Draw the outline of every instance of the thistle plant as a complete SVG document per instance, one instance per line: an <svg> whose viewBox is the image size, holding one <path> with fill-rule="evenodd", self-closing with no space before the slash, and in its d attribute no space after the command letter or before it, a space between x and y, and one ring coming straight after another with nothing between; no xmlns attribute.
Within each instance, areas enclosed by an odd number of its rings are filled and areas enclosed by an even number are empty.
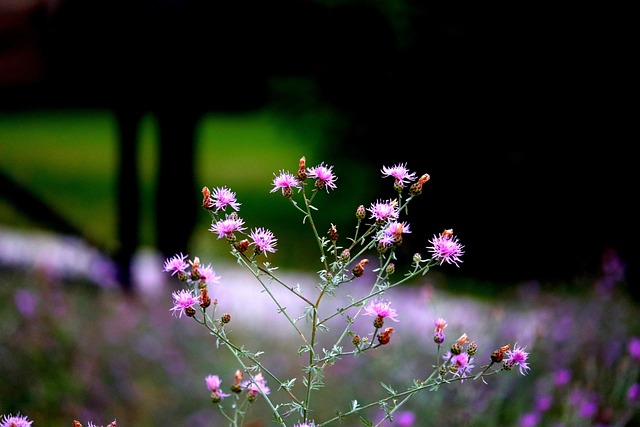
<svg viewBox="0 0 640 427"><path fill-rule="evenodd" d="M417 253L397 267L404 237L412 232L408 217L409 205L420 196L431 176L408 171L406 163L381 167L382 179L390 181L390 197L377 199L367 207L363 204L354 207L354 228L350 237L342 238L337 226L331 222L321 225L320 210L314 203L316 198L329 197L338 185L332 166L323 163L309 168L302 156L294 173L284 170L274 173L270 193L280 197L300 214L302 226L310 229L320 265L311 285L290 284L268 257L277 251L278 238L264 226L249 227L240 214L241 204L228 186L202 189L202 208L211 215L210 232L228 248L237 265L257 280L256 292L266 295L273 305L273 310L289 326L293 366L303 361L301 368L294 376L268 363L264 354L272 349L254 349L230 328L234 318L251 315L250 308L239 313L228 312L224 298L218 299L217 287L226 285L210 263L179 253L164 261L162 271L179 281L181 287L172 292L173 304L169 311L174 317L194 320L204 328L215 344L215 351L228 351L235 366L228 372L209 372L203 377L203 390L231 427L240 427L249 423L248 414L258 399L263 400L275 425L286 427L320 427L357 420L364 426L380 426L385 422L414 423L402 406L420 392L434 392L443 386L480 380L499 373L513 371L526 375L530 369L526 348L517 343L505 343L497 349L485 349L465 333L455 334L459 338L447 340L447 322L442 316L430 320L435 357L410 381L399 389L381 376L380 397L339 403L330 417L319 410L328 367L353 359L374 358L391 347L403 332L402 307L393 303L394 289L426 275L433 268L460 268L463 262L464 247L452 229L441 228L424 242L425 253ZM0 427L30 427L33 422L24 414L0 416ZM295 305L283 301L282 294L299 303ZM372 395L369 389L362 399ZM72 426L83 426L74 420Z"/></svg>
<svg viewBox="0 0 640 427"><path fill-rule="evenodd" d="M398 331L388 323L399 323L398 308L392 306L393 289L428 273L430 269L448 264L460 267L465 248L450 228L435 234L425 245L428 255L414 254L405 273L396 272L397 249L411 229L406 219L409 204L422 194L423 186L431 179L427 173L419 176L407 169L406 163L381 168L382 178L392 180L393 197L376 201L366 208L363 204L355 207L355 224L353 236L341 241L339 231L333 223L322 229L316 219L319 211L313 204L317 197L329 196L338 184L332 167L323 163L309 168L302 156L295 174L285 170L274 174L271 193L280 193L301 216L302 222L311 229L319 255L320 268L315 289L311 290L289 285L279 277L277 267L268 262L268 255L277 251L277 238L265 227L248 227L239 213L241 205L229 187L203 188L202 206L212 217L210 232L227 244L238 265L250 271L259 284L259 290L268 294L278 314L287 320L293 337L299 341L296 358L302 355L306 361L298 377L284 378L264 363L261 357L264 353L239 343L227 329L233 315L224 311L224 301L215 300L215 286L223 286L212 265L179 253L164 262L163 270L180 281L184 288L173 293L173 315L189 317L204 327L215 339L217 348L230 351L238 367L235 373L225 373L230 379L228 389L223 387L222 373L208 375L204 380L212 400L232 427L242 426L253 402L259 398L264 399L271 411L275 425L301 427L322 427L357 414L362 425L371 426L375 424L363 415L367 408L379 407L385 415L375 425L391 419L411 397L422 391L436 391L440 386L470 380L482 380L486 377L516 368L525 376L529 369L525 347L507 344L486 355L486 364L475 369L479 345L464 333L449 346L445 344L446 319L435 319L433 337L437 353L428 376L416 378L401 391L382 382L386 397L365 403L354 400L344 407L336 408L336 415L324 420L314 419L314 393L324 387L325 369L345 358L384 350L385 346L393 345L393 337ZM345 301L336 301L336 290L358 280L372 280L364 294L351 296ZM273 287L281 287L299 299L305 307L301 314L281 304ZM335 341L326 346L321 337L334 328L338 330ZM370 315L369 329L361 331L356 319ZM373 275L373 279L364 273L368 268ZM336 302L332 308L324 309L332 301Z"/></svg>

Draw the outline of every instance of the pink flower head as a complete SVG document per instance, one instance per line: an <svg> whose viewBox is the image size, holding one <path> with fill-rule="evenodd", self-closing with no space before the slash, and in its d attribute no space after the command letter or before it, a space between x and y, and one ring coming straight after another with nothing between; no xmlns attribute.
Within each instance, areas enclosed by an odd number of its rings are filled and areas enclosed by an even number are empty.
<svg viewBox="0 0 640 427"><path fill-rule="evenodd" d="M367 209L371 214L371 218L378 222L386 222L390 220L395 220L399 217L398 204L396 200L390 200L384 202L379 200L374 203Z"/></svg>
<svg viewBox="0 0 640 427"><path fill-rule="evenodd" d="M213 233L218 233L218 239L225 237L231 237L235 231L241 232L245 230L244 224L244 220L233 215L229 216L228 214L224 220L220 220L212 224L209 230Z"/></svg>
<svg viewBox="0 0 640 427"><path fill-rule="evenodd" d="M474 358L469 356L467 352L462 352L462 353L455 355L451 358L452 369L456 369L454 376L465 378L470 373L474 366L473 362Z"/></svg>
<svg viewBox="0 0 640 427"><path fill-rule="evenodd" d="M281 169L279 176L274 174L274 178L272 183L274 187L270 192L274 192L281 188L282 194L286 196L291 196L291 188L300 188L301 184L299 180L292 174Z"/></svg>
<svg viewBox="0 0 640 427"><path fill-rule="evenodd" d="M29 421L27 416L22 416L18 413L15 417L11 414L5 415L0 419L0 427L30 427L33 421Z"/></svg>
<svg viewBox="0 0 640 427"><path fill-rule="evenodd" d="M371 301L369 305L365 309L366 315L370 315L385 318L387 317L393 321L398 322L397 315L397 311L390 307L390 302L382 300L377 300L375 301Z"/></svg>
<svg viewBox="0 0 640 427"><path fill-rule="evenodd" d="M221 381L218 375L208 375L205 379L206 387L211 391L211 395L212 399L216 401L216 402L221 400L226 397L231 395L225 393L220 390Z"/></svg>
<svg viewBox="0 0 640 427"><path fill-rule="evenodd" d="M397 240L401 239L402 234L406 234L411 233L410 226L406 221L401 222L393 221L385 228L385 234L393 237Z"/></svg>
<svg viewBox="0 0 640 427"><path fill-rule="evenodd" d="M384 177L392 176L395 180L396 185L399 184L403 186L408 183L416 179L416 173L410 173L406 167L406 163L403 164L399 163L391 167L383 166L382 170L381 170L383 178Z"/></svg>
<svg viewBox="0 0 640 427"><path fill-rule="evenodd" d="M312 422L305 422L303 423L295 424L294 427L315 427L315 424Z"/></svg>
<svg viewBox="0 0 640 427"><path fill-rule="evenodd" d="M266 395L270 394L270 388L266 385L266 381L261 373L257 373L252 379L246 380L242 382L242 388L248 390L249 397L255 397L259 393Z"/></svg>
<svg viewBox="0 0 640 427"><path fill-rule="evenodd" d="M225 186L222 187L218 187L213 189L213 193L211 197L214 203L216 211L224 210L228 205L237 212L239 209L240 203L237 202L236 198L236 194L229 189Z"/></svg>
<svg viewBox="0 0 640 427"><path fill-rule="evenodd" d="M189 264L184 260L189 256L180 253L165 261L164 266L163 272L171 272L172 276L177 273L184 273L189 266Z"/></svg>
<svg viewBox="0 0 640 427"><path fill-rule="evenodd" d="M337 178L332 171L333 166L325 166L324 162L319 165L314 167L308 168L307 172L309 178L316 179L315 188L319 189L325 188L328 193L330 189L335 189L336 187L335 182Z"/></svg>
<svg viewBox="0 0 640 427"><path fill-rule="evenodd" d="M529 367L528 362L526 362L529 353L528 353L523 350L527 347L522 348L516 343L513 349L509 350L505 353L504 364L507 368L511 368L518 365L521 375L525 376L530 368Z"/></svg>
<svg viewBox="0 0 640 427"><path fill-rule="evenodd" d="M199 298L197 298L191 290L180 290L173 293L174 306L170 309L176 317L181 317L188 310L194 310L194 305L199 304Z"/></svg>
<svg viewBox="0 0 640 427"><path fill-rule="evenodd" d="M266 257L268 252L276 252L275 246L277 241L272 232L263 228L254 228L251 232L249 236L253 241L250 245L255 245L256 252L262 252Z"/></svg>
<svg viewBox="0 0 640 427"><path fill-rule="evenodd" d="M200 266L199 269L200 277L200 281L209 285L219 284L221 277L217 276L214 269L212 267L210 263L206 266Z"/></svg>
<svg viewBox="0 0 640 427"><path fill-rule="evenodd" d="M432 258L436 260L441 265L445 262L449 264L454 264L459 267L459 263L463 261L459 258L464 254L463 250L464 246L460 244L457 237L453 236L451 230L447 230L437 237L436 235L428 242L432 245L427 247L432 254Z"/></svg>

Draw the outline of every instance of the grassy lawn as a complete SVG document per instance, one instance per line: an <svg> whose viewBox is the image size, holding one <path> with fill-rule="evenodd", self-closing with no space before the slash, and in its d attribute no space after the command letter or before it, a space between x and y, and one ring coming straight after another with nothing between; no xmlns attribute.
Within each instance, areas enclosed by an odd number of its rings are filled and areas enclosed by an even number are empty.
<svg viewBox="0 0 640 427"><path fill-rule="evenodd" d="M108 250L116 248L115 223L116 141L114 116L107 110L38 110L0 113L0 169L8 176L34 193L91 239ZM301 219L281 197L270 193L272 176L282 169L295 170L299 158L304 154L311 165L324 161L331 165L335 158L326 157L329 151L322 118L308 116L293 119L269 108L255 112L226 114L208 114L201 122L196 150L197 186L227 186L236 192L247 224L271 228L283 244L290 240L292 245L289 254L300 254L300 248L295 246L298 239L289 238L291 221L301 223ZM143 211L142 242L144 246L154 246L153 195L157 161L155 120L147 115L141 127L141 159ZM342 177L331 208L342 216L344 212L350 221L357 202L345 205L349 192L344 188L358 184L358 166L350 163L350 177ZM5 200L0 200L0 224L16 227L41 227ZM212 242L208 233L196 232L192 247L203 249ZM199 231L208 227L209 217L204 211L199 217ZM345 170L336 170L337 174L346 174ZM281 245L283 253L287 254L286 246Z"/></svg>

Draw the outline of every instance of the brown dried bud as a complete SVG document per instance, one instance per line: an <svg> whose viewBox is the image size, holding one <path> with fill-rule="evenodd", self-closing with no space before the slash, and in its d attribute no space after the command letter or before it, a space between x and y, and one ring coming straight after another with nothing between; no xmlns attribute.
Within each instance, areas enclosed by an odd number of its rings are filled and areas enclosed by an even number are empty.
<svg viewBox="0 0 640 427"><path fill-rule="evenodd" d="M510 344L506 344L508 345L503 346L496 350L491 354L491 360L496 363L500 363L503 359L506 351L510 350Z"/></svg>
<svg viewBox="0 0 640 427"><path fill-rule="evenodd" d="M369 260L367 259L362 259L357 265L353 267L352 272L355 277L361 277L364 273L364 265L368 264Z"/></svg>
<svg viewBox="0 0 640 427"><path fill-rule="evenodd" d="M213 200L211 197L211 193L208 187L204 186L202 190L203 198L202 205L204 209L209 210L213 209L215 205Z"/></svg>
<svg viewBox="0 0 640 427"><path fill-rule="evenodd" d="M299 168L296 177L301 183L307 179L306 166L306 159L304 155L300 160L299 163Z"/></svg>
<svg viewBox="0 0 640 427"><path fill-rule="evenodd" d="M338 240L339 234L335 225L333 224L331 224L331 226L328 232L329 237L332 242L336 242Z"/></svg>
<svg viewBox="0 0 640 427"><path fill-rule="evenodd" d="M378 340L381 345L385 345L389 343L390 341L391 335L394 331L394 328L390 327L388 327L382 333L377 336Z"/></svg>
<svg viewBox="0 0 640 427"><path fill-rule="evenodd" d="M250 243L248 239L243 239L236 244L236 250L241 253L244 253L248 248L250 244Z"/></svg>
<svg viewBox="0 0 640 427"><path fill-rule="evenodd" d="M449 238L453 236L453 229L445 229L442 233L442 237Z"/></svg>
<svg viewBox="0 0 640 427"><path fill-rule="evenodd" d="M205 309L210 306L211 302L211 298L208 295L208 291L206 288L202 288L204 289L201 289L200 302L200 306L204 309Z"/></svg>
<svg viewBox="0 0 640 427"><path fill-rule="evenodd" d="M74 420L72 424L72 427L82 427L82 425L79 421L75 420Z"/></svg>
<svg viewBox="0 0 640 427"><path fill-rule="evenodd" d="M430 180L430 175L426 173L425 173L418 179L417 183L421 185L425 184L426 182Z"/></svg>
<svg viewBox="0 0 640 427"><path fill-rule="evenodd" d="M234 377L234 383L231 387L231 391L235 393L240 393L242 390L241 384L242 378L242 372L239 370L237 370Z"/></svg>

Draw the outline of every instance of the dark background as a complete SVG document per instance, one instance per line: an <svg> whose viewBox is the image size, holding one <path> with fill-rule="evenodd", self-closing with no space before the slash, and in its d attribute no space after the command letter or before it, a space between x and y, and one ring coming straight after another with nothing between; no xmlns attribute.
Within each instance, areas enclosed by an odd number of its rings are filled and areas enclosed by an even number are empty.
<svg viewBox="0 0 640 427"><path fill-rule="evenodd" d="M453 229L466 246L463 269L451 272L502 283L532 279L563 280L598 273L603 251L614 248L626 263L630 292L638 279L636 262L638 234L636 220L633 140L637 140L632 112L636 103L633 60L636 32L629 11L612 6L537 4L482 5L477 3L404 1L375 2L251 1L92 1L65 0L55 3L28 2L32 7L15 12L3 10L0 50L5 58L1 69L0 106L5 109L42 107L163 108L196 118L205 111L233 111L255 109L277 100L270 89L273 78L304 77L312 80L323 103L345 120L330 148L345 162L354 159L379 167L405 161L419 175L427 171L432 177L416 213L426 221L411 221L413 235L432 235L434 223ZM423 244L407 239L406 252L423 251Z"/></svg>

